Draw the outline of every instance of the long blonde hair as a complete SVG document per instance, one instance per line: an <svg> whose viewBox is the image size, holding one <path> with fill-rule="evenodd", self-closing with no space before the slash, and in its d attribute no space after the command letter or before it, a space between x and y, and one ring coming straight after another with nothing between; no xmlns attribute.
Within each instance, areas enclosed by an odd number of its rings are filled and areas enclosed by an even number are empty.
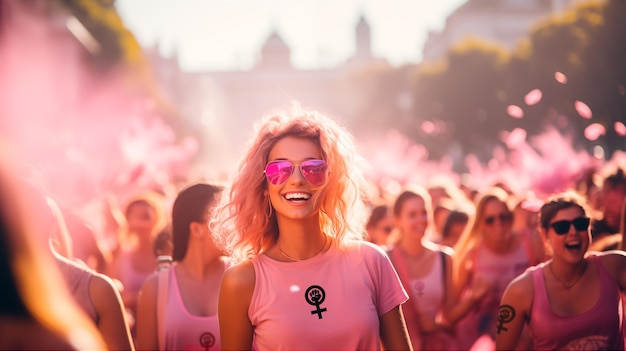
<svg viewBox="0 0 626 351"><path fill-rule="evenodd" d="M466 260L469 253L473 251L476 246L482 242L483 236L482 226L485 219L485 210L487 203L494 201L498 201L502 203L510 214L510 211L507 200L508 194L502 189L498 187L494 187L479 195L476 202L474 215L470 217L470 219L465 229L454 248L457 257L454 261L457 266L454 272L459 272L458 265L463 264Z"/></svg>
<svg viewBox="0 0 626 351"><path fill-rule="evenodd" d="M320 146L323 158L329 164L329 174L326 182L312 200L320 202L320 229L340 244L347 239L361 239L365 237L364 225L367 218L367 213L363 199L366 183L359 166L359 161L351 134L334 120L317 111L303 110L294 105L290 110L277 110L265 116L255 125L256 133L237 169L229 185L225 190L219 205L215 209L211 222L212 230L216 243L236 261L241 261L252 257L270 248L277 241L278 231L276 217L268 198L264 194L267 187L264 171L270 151L279 140L287 136L310 139Z"/></svg>

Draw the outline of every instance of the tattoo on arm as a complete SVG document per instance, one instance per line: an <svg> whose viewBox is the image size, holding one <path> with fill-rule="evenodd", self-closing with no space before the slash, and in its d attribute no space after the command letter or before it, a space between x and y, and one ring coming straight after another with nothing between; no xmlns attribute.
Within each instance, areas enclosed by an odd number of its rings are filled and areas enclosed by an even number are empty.
<svg viewBox="0 0 626 351"><path fill-rule="evenodd" d="M508 329L503 325L510 322L515 318L516 312L514 308L512 306L508 305L501 305L498 309L498 317L497 334L500 334L501 331L508 331Z"/></svg>

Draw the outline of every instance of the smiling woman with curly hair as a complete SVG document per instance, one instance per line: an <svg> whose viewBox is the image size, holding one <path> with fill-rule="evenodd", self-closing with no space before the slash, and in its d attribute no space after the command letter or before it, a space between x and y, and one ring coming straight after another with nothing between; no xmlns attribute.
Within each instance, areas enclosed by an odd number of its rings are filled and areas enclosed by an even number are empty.
<svg viewBox="0 0 626 351"><path fill-rule="evenodd" d="M218 305L218 316L223 350L269 350L332 349L337 350L360 349L376 350L381 348L398 350L410 348L400 305L408 298L388 258L381 248L364 240L365 221L368 214L362 196L366 184L360 170L352 136L334 120L316 111L294 110L278 111L263 119L214 217L214 235L239 263L225 272L222 281Z"/></svg>

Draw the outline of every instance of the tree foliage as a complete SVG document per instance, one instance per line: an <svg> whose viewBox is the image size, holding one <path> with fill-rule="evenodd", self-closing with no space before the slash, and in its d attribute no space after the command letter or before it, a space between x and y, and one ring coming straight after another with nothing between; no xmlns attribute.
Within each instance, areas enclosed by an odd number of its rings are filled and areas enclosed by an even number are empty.
<svg viewBox="0 0 626 351"><path fill-rule="evenodd" d="M114 6L114 1L110 0L61 0L62 5L68 9L85 27L101 46L98 54L94 55L92 62L98 69L105 69L120 64L139 65L143 64L143 58L142 49L132 33L125 27Z"/></svg>
<svg viewBox="0 0 626 351"><path fill-rule="evenodd" d="M609 158L614 151L626 149L626 137L615 131L614 123L626 121L626 24L623 18L626 13L626 0L594 0L581 3L568 10L537 23L525 41L512 52L474 39L463 42L452 48L444 58L437 62L420 64L408 78L413 102L409 118L400 119L389 113L405 134L431 150L431 157L439 157L460 147L464 154L472 153L483 159L489 158L494 146L502 143L500 133L522 127L530 135L540 133L548 126L554 126L563 133L572 135L575 146L590 149L600 144L606 152L605 157ZM584 130L592 123L603 125L607 132L597 139L584 137ZM583 118L575 107L577 101L586 104L592 112L591 118ZM524 98L530 91L539 92L540 100L529 104ZM507 110L511 104L521 112L514 119ZM386 103L388 111L394 111L391 101ZM557 74L567 80L558 81Z"/></svg>

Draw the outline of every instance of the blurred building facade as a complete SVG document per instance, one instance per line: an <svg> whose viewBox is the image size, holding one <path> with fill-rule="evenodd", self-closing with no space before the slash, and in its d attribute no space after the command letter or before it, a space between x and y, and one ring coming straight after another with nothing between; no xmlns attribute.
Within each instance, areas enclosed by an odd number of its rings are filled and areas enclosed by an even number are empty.
<svg viewBox="0 0 626 351"><path fill-rule="evenodd" d="M232 164L233 157L238 157L242 148L252 134L254 121L274 108L287 107L296 100L304 107L323 110L344 119L345 124L350 124L353 113L352 109L358 102L345 98L351 94L347 85L348 77L358 71L376 65L388 66L386 60L374 57L371 50L371 29L365 18L361 16L355 27L355 54L338 67L304 70L293 68L290 47L276 30L271 32L260 49L259 59L251 69L237 71L185 72L181 70L176 56L161 57L158 47L147 48L146 53L156 77L163 89L164 95L173 105L181 108L181 117L188 128L200 130L204 141L200 148L208 151L207 160L218 169Z"/></svg>
<svg viewBox="0 0 626 351"><path fill-rule="evenodd" d="M364 111L362 106L367 106L365 99L371 98L362 78L373 72L392 69L386 61L374 56L371 49L371 29L366 19L361 15L355 23L354 40L356 45L354 54L343 63L335 67L303 70L295 68L291 62L291 48L277 31L270 32L260 49L257 61L250 69L233 71L182 72L175 57L161 57L157 47L149 49L147 53L162 87L174 106L180 107L182 116L189 128L199 131L202 135L201 149L207 152L198 164L213 164L217 170L233 164L233 158L239 158L240 152L252 133L254 121L275 107L288 107L290 102L298 100L304 107L320 109L340 117L348 127L361 127L366 124L371 124L373 111ZM534 23L552 14L561 12L578 0L468 0L448 17L445 28L440 33L431 33L424 49L424 61L433 60L443 57L451 46L469 36L473 36L481 40L497 43L511 49L529 33ZM410 93L402 92L394 99L401 105L412 105ZM206 174L211 170L202 170Z"/></svg>
<svg viewBox="0 0 626 351"><path fill-rule="evenodd" d="M423 61L433 61L443 58L448 50L457 43L467 38L472 37L488 42L497 44L509 50L514 49L524 37L526 37L536 23L548 16L559 13L580 0L468 0L447 18L445 26L440 32L430 32L423 48Z"/></svg>

